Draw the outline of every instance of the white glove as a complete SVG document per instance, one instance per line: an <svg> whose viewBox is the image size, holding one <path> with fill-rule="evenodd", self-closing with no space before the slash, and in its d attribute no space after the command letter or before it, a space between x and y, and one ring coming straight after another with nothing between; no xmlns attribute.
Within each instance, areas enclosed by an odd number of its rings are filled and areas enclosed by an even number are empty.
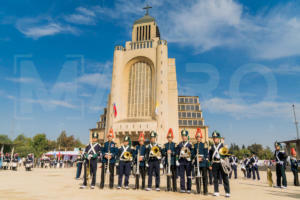
<svg viewBox="0 0 300 200"><path fill-rule="evenodd" d="M146 167L149 167L148 163L146 163Z"/></svg>
<svg viewBox="0 0 300 200"><path fill-rule="evenodd" d="M176 166L179 166L180 164L178 160L176 162Z"/></svg>
<svg viewBox="0 0 300 200"><path fill-rule="evenodd" d="M88 156L88 160L89 160L93 157L92 156L90 153Z"/></svg>
<svg viewBox="0 0 300 200"><path fill-rule="evenodd" d="M119 166L119 162L116 162L116 166Z"/></svg>
<svg viewBox="0 0 300 200"><path fill-rule="evenodd" d="M160 169L163 169L163 165L161 163L160 165Z"/></svg>

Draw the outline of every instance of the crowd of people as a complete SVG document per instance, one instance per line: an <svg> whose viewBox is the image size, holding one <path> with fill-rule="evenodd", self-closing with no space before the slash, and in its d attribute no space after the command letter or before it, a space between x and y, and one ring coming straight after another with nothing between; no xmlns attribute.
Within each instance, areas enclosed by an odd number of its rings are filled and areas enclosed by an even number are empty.
<svg viewBox="0 0 300 200"><path fill-rule="evenodd" d="M258 157L254 151L251 156L247 154L240 162L236 156L229 154L227 146L220 142L221 135L216 131L212 132L213 144L209 146L207 142L203 142L201 129L197 129L195 136L197 143L191 144L188 140L189 134L187 130L181 131L181 137L182 141L177 145L173 142L173 132L171 128L167 134L167 138L168 142L162 146L158 145L156 141L157 133L153 131L150 134L150 143L145 145L144 133L140 133L138 141L140 143L133 149L130 137L127 135L119 148L113 140L114 136L112 128L107 135L107 140L102 147L98 142L97 144L98 134L92 133L92 142L85 149L77 160L77 168L76 179L80 179L81 170L84 170L82 189L89 184L91 189L95 188L98 161L101 163L101 173L100 188L103 189L106 182L111 190L114 186L114 181L115 169L118 177L117 189L129 189L129 178L130 174L134 175L135 179L134 189L140 189L150 191L153 189L152 179L155 178L154 190L160 191L160 175L161 169L165 175L166 173L167 183L166 191L170 191L177 192L177 180L178 176L180 180L179 192L184 193L191 193L192 179L195 179L196 187L196 193L208 194L208 184L212 184L214 189L213 196L219 196L219 184L224 184L225 197L230 197L230 188L229 179L233 178L238 179L238 164L244 173L244 178L256 180L260 180ZM285 173L287 162L287 155L282 149L282 145L276 142L275 145L276 150L274 155L276 166L276 173L277 179L275 187L287 188ZM291 168L294 175L294 185L299 187L298 176L298 163L296 159L296 152L292 148L292 155L290 158ZM149 177L146 183L146 175ZM272 165L268 164L268 168Z"/></svg>

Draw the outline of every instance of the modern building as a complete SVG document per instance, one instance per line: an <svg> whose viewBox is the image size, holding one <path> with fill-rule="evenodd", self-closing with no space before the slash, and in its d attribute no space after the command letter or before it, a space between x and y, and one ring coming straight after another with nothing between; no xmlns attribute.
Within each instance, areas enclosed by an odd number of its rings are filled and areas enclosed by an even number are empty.
<svg viewBox="0 0 300 200"><path fill-rule="evenodd" d="M104 142L107 134L112 127L115 137L115 142L119 144L127 134L130 136L133 144L137 143L138 137L140 132L144 132L146 140L149 139L150 131L156 131L158 134L158 143L162 144L167 140L166 135L170 127L174 133L174 141L179 142L181 129L185 128L189 130L191 134L191 138L194 138L195 131L199 126L203 131L204 136L208 141L208 127L204 125L204 121L198 97L190 97L178 96L175 58L168 58L168 46L167 41L161 39L159 28L154 18L149 15L148 12L143 17L135 21L132 27L132 36L131 41L127 41L124 46L115 46L113 61L113 68L110 94L108 95L107 108L101 116L96 129L90 129L90 133L95 132L99 133L100 142Z"/></svg>
<svg viewBox="0 0 300 200"><path fill-rule="evenodd" d="M205 126L204 121L204 120L201 108L199 101L199 97L195 96L179 96L178 99L178 109L179 129L180 133L182 129L187 129L190 134L190 141L195 142L195 140L194 136L196 132L197 128L200 128L206 143L208 140L208 126Z"/></svg>

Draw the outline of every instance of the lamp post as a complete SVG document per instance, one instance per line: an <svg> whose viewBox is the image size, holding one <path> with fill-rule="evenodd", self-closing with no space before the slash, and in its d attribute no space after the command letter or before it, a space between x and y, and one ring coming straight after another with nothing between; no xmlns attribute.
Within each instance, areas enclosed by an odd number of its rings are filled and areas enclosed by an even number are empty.
<svg viewBox="0 0 300 200"><path fill-rule="evenodd" d="M298 122L296 116L295 107L294 103L292 106L293 110L295 123L297 136L297 140L299 140L299 135Z"/></svg>

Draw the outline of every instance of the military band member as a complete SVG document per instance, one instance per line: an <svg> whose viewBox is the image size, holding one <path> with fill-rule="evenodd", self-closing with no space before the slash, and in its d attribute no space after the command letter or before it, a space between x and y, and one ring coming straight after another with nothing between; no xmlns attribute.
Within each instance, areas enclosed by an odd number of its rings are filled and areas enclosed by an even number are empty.
<svg viewBox="0 0 300 200"><path fill-rule="evenodd" d="M96 181L97 165L98 157L100 156L101 152L101 148L100 144L97 143L98 139L98 133L94 132L93 134L92 132L92 143L91 143L85 147L84 157L85 161L84 166L84 181L82 186L81 187L82 189L86 188L87 184L87 170L90 169L90 175L92 176L91 189L94 189Z"/></svg>
<svg viewBox="0 0 300 200"><path fill-rule="evenodd" d="M275 143L275 149L276 149L274 154L276 163L276 171L277 181L277 185L276 187L280 188L280 187L285 189L287 186L287 181L285 172L286 166L286 160L287 156L285 152L282 150L281 149L282 147L280 143L276 142Z"/></svg>
<svg viewBox="0 0 300 200"><path fill-rule="evenodd" d="M153 172L155 175L155 185L156 191L160 191L160 170L161 152L161 148L156 142L157 133L153 131L150 134L150 143L151 144L147 145L146 152L146 157L148 169L148 186L146 189L147 191L151 191L152 187L152 182ZM155 153L154 151L155 149Z"/></svg>
<svg viewBox="0 0 300 200"><path fill-rule="evenodd" d="M229 177L231 180L232 172L234 172L234 178L237 179L237 166L239 161L237 157L235 155L231 155L233 156L230 156L229 161L231 165L232 171L230 173Z"/></svg>
<svg viewBox="0 0 300 200"><path fill-rule="evenodd" d="M244 162L245 162L245 166L247 175L247 178L250 179L251 178L252 166L250 161L250 157L247 153L246 156L246 158Z"/></svg>
<svg viewBox="0 0 300 200"><path fill-rule="evenodd" d="M113 131L111 128L107 136L107 139L108 141L104 143L104 146L102 150L103 159L102 160L102 166L101 179L100 188L103 189L104 187L106 170L108 167L109 173L109 188L112 189L114 185L114 171L118 150L114 141L113 140L114 136Z"/></svg>
<svg viewBox="0 0 300 200"><path fill-rule="evenodd" d="M216 131L215 130L212 134L213 141L214 143L211 147L210 151L209 152L209 159L211 163L211 167L210 168L212 169L214 180L214 196L219 196L219 186L218 181L220 177L219 178L220 174L223 181L224 187L224 189L226 194L225 195L226 197L230 197L230 188L229 183L228 174L225 173L221 163L221 160L222 158L219 152L222 147L224 147L223 143L220 142L221 134Z"/></svg>
<svg viewBox="0 0 300 200"><path fill-rule="evenodd" d="M177 156L178 160L177 161L177 165L179 165L180 185L180 191L181 193L185 193L185 192L189 193L191 192L191 188L192 176L191 178L192 166L191 159L192 145L189 143L188 138L188 131L184 129L181 132L182 141L178 144L177 149ZM187 182L185 182L185 174L187 177Z"/></svg>
<svg viewBox="0 0 300 200"><path fill-rule="evenodd" d="M243 172L245 180L247 178L246 167L246 159L247 159L245 155L244 154L243 160L240 162L241 166L241 171Z"/></svg>
<svg viewBox="0 0 300 200"><path fill-rule="evenodd" d="M252 152L252 158L251 156L250 160L252 171L253 180L255 180L256 179L256 175L257 176L257 180L260 180L260 178L258 166L258 158L255 153L256 152Z"/></svg>
<svg viewBox="0 0 300 200"><path fill-rule="evenodd" d="M129 136L125 136L123 144L120 148L118 153L119 163L119 172L118 181L118 185L117 189L121 189L122 185L123 177L125 175L124 187L125 189L129 189L129 179L131 168L131 164L133 159L132 154L133 154L133 150L131 148L130 142L130 138Z"/></svg>
<svg viewBox="0 0 300 200"><path fill-rule="evenodd" d="M145 178L146 172L145 159L146 147L144 144L145 139L144 136L143 132L141 132L139 136L138 142L139 140L139 145L136 146L135 152L134 154L135 162L136 166L138 162L137 159L139 159L139 166L136 167L139 167L139 174L136 174L136 180L135 189L139 189L139 178L141 175L142 181L142 185L141 189L145 189ZM138 156L139 154L139 158Z"/></svg>
<svg viewBox="0 0 300 200"><path fill-rule="evenodd" d="M170 128L168 132L167 137L168 142L164 144L163 154L165 158L166 163L167 175L167 191L171 191L171 179L172 181L172 188L173 192L175 192L177 191L176 170L176 145L173 141L174 136L173 134L173 130ZM170 174L167 173L169 173L168 169L170 164ZM169 164L168 157L169 155L170 157L170 162Z"/></svg>
<svg viewBox="0 0 300 200"><path fill-rule="evenodd" d="M291 151L290 164L291 162L291 171L293 172L294 178L294 184L295 186L299 186L298 170L298 165L296 157L296 152L294 148L292 148Z"/></svg>
<svg viewBox="0 0 300 200"><path fill-rule="evenodd" d="M82 169L82 167L84 160L84 156L83 152L81 148L79 148L79 154L76 160L77 171L76 172L76 179L79 180L80 178L81 173ZM55 163L54 161L54 165L55 167Z"/></svg>
<svg viewBox="0 0 300 200"><path fill-rule="evenodd" d="M208 194L208 186L207 188L208 183L207 170L209 164L208 159L208 147L207 143L203 143L202 138L203 138L202 133L200 128L197 128L197 130L195 136L197 143L194 144L193 154L193 158L196 169L195 171L196 175L197 176L195 177L200 179L202 176L203 190L203 194L206 195ZM200 193L201 187L201 180L199 180L199 186L196 186L200 188L199 189L196 193ZM197 153L199 157L198 158L199 164L197 165ZM198 172L197 166L200 166L199 167L199 173L201 174L197 174Z"/></svg>

